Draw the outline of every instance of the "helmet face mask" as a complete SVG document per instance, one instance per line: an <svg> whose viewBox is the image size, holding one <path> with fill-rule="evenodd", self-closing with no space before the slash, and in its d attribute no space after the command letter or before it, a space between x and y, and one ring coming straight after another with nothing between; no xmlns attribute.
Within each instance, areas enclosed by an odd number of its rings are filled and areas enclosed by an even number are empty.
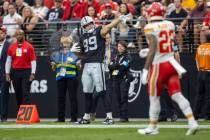
<svg viewBox="0 0 210 140"><path fill-rule="evenodd" d="M93 17L87 16L86 16L82 18L81 22L81 26L83 30L84 33L92 33L95 29L95 24L93 19L91 18Z"/></svg>

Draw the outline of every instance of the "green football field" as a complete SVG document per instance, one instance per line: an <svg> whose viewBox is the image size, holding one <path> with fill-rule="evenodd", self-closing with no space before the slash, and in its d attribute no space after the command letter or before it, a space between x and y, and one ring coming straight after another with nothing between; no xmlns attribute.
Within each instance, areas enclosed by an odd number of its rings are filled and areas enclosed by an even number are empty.
<svg viewBox="0 0 210 140"><path fill-rule="evenodd" d="M187 127L186 122L170 122L160 123L160 134L152 136L148 135L144 136L137 133L137 128L144 128L148 124L144 121L134 121L127 123L117 123L114 125L101 125L101 122L98 121L90 125L77 125L68 123L68 122L64 123L60 123L46 122L38 124L32 125L17 125L13 122L5 123L0 123L0 140L142 140L189 140L210 140L210 122L205 121L199 122L200 128L196 135L189 136L185 136L185 131L186 133Z"/></svg>

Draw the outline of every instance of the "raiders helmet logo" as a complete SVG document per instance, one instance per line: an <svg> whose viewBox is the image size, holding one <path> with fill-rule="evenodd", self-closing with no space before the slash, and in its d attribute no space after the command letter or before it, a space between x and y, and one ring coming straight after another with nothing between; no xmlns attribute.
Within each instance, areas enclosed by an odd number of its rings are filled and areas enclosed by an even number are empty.
<svg viewBox="0 0 210 140"><path fill-rule="evenodd" d="M130 85L128 93L128 102L132 102L136 100L140 93L142 84L141 83L141 70L138 71L130 69L130 71L133 77L133 81L130 82Z"/></svg>

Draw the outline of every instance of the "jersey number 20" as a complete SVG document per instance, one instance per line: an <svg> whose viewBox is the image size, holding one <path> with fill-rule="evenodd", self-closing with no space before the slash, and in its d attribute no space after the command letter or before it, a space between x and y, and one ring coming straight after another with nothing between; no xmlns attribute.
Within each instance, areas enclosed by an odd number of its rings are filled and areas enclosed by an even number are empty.
<svg viewBox="0 0 210 140"><path fill-rule="evenodd" d="M92 37L85 39L83 43L85 49L85 53L86 52L93 50L96 50L97 48L97 43L96 36L92 36Z"/></svg>
<svg viewBox="0 0 210 140"><path fill-rule="evenodd" d="M160 53L167 53L172 52L172 50L174 43L174 30L171 30L167 31L161 31L159 34L160 40L159 45L160 49Z"/></svg>

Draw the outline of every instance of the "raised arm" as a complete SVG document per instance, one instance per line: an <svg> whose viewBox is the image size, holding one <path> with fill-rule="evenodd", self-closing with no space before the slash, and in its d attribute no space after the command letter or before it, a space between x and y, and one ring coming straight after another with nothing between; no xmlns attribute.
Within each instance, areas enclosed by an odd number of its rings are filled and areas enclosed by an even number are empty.
<svg viewBox="0 0 210 140"><path fill-rule="evenodd" d="M120 23L122 19L122 15L121 17L119 17L115 19L109 24L102 27L101 32L100 32L103 37L105 38L106 34L110 32L110 30L114 27L119 23Z"/></svg>

